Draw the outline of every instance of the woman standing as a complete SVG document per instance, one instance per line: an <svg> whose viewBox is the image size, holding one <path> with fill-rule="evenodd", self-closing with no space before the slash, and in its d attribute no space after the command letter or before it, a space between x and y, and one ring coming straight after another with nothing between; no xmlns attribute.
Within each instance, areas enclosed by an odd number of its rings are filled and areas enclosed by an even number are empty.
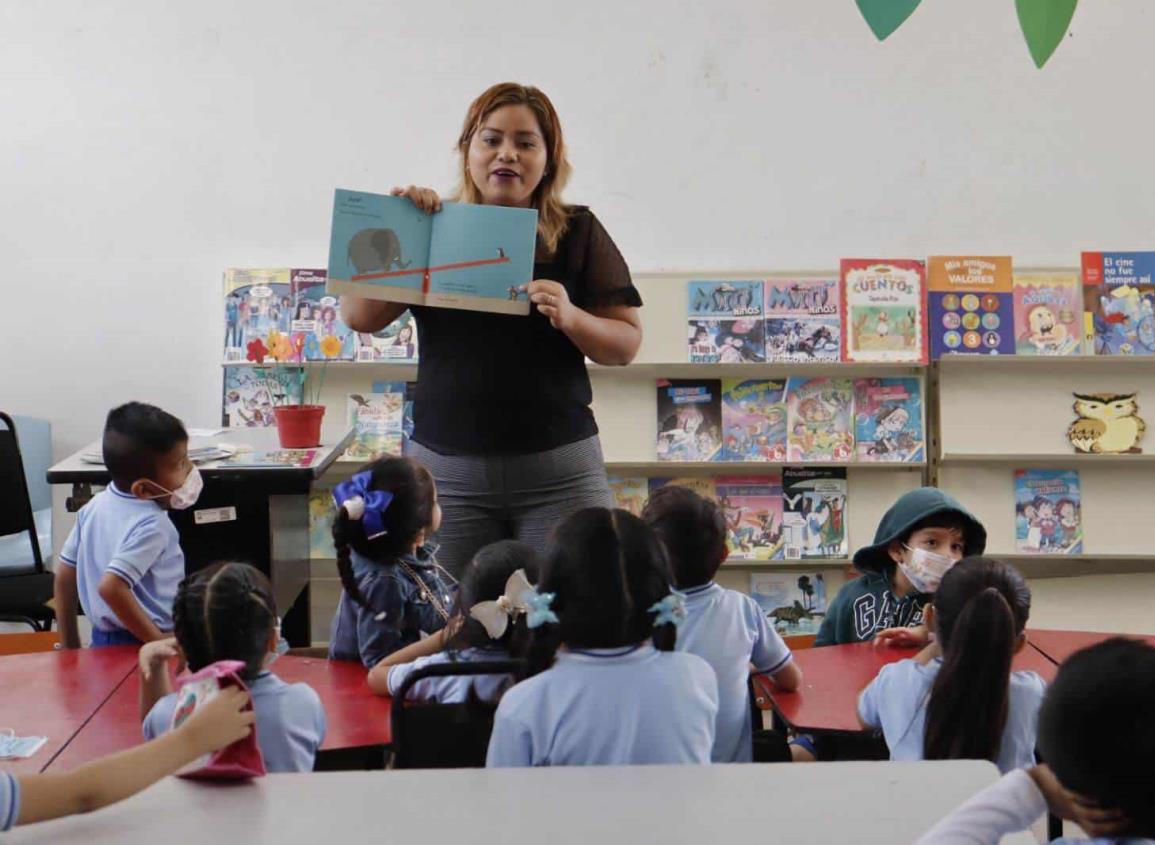
<svg viewBox="0 0 1155 845"><path fill-rule="evenodd" d="M584 357L604 365L627 365L635 356L643 336L637 309L643 304L623 258L605 229L587 207L564 205L560 197L570 173L560 122L550 100L537 89L506 82L492 87L470 105L458 143L461 185L457 197L460 202L534 208L539 212L534 278L526 287L532 306L528 317L413 306L422 347L414 403L414 429L409 454L429 467L436 480L444 520L439 535L441 564L459 573L479 547L512 537L541 548L550 529L569 514L585 507L611 505L596 422L590 408L592 394ZM341 301L344 319L356 331L375 332L402 315L407 305L347 297ZM431 189L411 186L393 190L430 214L441 209L440 197Z"/></svg>

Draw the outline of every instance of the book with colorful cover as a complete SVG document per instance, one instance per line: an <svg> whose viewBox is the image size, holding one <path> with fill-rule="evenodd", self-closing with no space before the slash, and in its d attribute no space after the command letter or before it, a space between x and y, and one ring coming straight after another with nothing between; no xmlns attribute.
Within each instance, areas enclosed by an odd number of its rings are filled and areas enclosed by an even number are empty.
<svg viewBox="0 0 1155 845"><path fill-rule="evenodd" d="M332 559L336 555L332 531L333 524L336 514L336 508L333 498L333 487L315 486L310 490L308 502L310 553L310 559Z"/></svg>
<svg viewBox="0 0 1155 845"><path fill-rule="evenodd" d="M766 361L798 363L835 362L841 360L840 287L838 279L768 279L763 282L765 297L765 311Z"/></svg>
<svg viewBox="0 0 1155 845"><path fill-rule="evenodd" d="M693 363L759 363L765 361L765 344L763 310L763 289L761 281L691 281L688 287L688 326L689 360Z"/></svg>
<svg viewBox="0 0 1155 845"><path fill-rule="evenodd" d="M520 315L529 314L528 294L520 288L532 281L537 231L537 210L489 205L444 202L439 213L426 214L407 198L338 189L334 201L328 268L329 292L410 304Z"/></svg>
<svg viewBox="0 0 1155 845"><path fill-rule="evenodd" d="M222 424L229 428L252 427L267 427L275 425L274 408L279 405L300 404L302 400L301 391L301 372L299 368L286 369L283 379L277 379L272 369L244 366L224 367L224 382L222 408Z"/></svg>
<svg viewBox="0 0 1155 845"><path fill-rule="evenodd" d="M338 298L326 292L326 271L322 269L292 269L291 273L293 300L293 313L290 328L291 340L296 356L294 360L311 361L336 360L353 361L356 353L356 334L341 320Z"/></svg>
<svg viewBox="0 0 1155 845"><path fill-rule="evenodd" d="M771 621L776 631L783 636L817 633L828 607L826 584L822 572L755 572L750 575L750 595Z"/></svg>
<svg viewBox="0 0 1155 845"><path fill-rule="evenodd" d="M669 485L681 486L691 490L704 498L717 499L716 478L707 476L690 476L686 477L649 477L648 484L650 495L662 487Z"/></svg>
<svg viewBox="0 0 1155 845"><path fill-rule="evenodd" d="M1073 470L1034 470L1020 469L1015 471L1016 533L1016 551L1028 554L1081 554L1083 550L1083 534L1081 516L1081 496L1078 472Z"/></svg>
<svg viewBox="0 0 1155 845"><path fill-rule="evenodd" d="M405 396L406 388L405 383L380 382L374 384L373 392L366 394L351 394L348 398L348 422L355 432L354 438L339 460L366 463L388 456L399 456L402 452Z"/></svg>
<svg viewBox="0 0 1155 845"><path fill-rule="evenodd" d="M715 480L717 501L725 516L729 560L771 560L781 558L783 550L782 516L783 508L781 476L774 475L761 477L720 477Z"/></svg>
<svg viewBox="0 0 1155 845"><path fill-rule="evenodd" d="M404 363L417 361L419 357L419 346L416 322L411 312L407 310L392 323L375 333L357 333L356 361L365 363L386 362Z"/></svg>
<svg viewBox="0 0 1155 845"><path fill-rule="evenodd" d="M787 386L787 460L801 462L840 462L852 460L854 455L854 419L853 412L854 388L852 380L832 378L811 378L791 376Z"/></svg>
<svg viewBox="0 0 1155 845"><path fill-rule="evenodd" d="M1082 275L1084 298L1084 329L1086 352L1101 355L1155 355L1155 252L1083 252L1082 257Z"/></svg>
<svg viewBox="0 0 1155 845"><path fill-rule="evenodd" d="M224 271L225 326L224 361L230 363L249 361L262 362L266 356L282 361L292 361L296 357L289 335L292 306L291 272L288 268L267 269L231 268Z"/></svg>
<svg viewBox="0 0 1155 845"><path fill-rule="evenodd" d="M848 557L847 516L847 476L845 468L785 468L782 475L783 491L783 523L784 555L786 559L837 559Z"/></svg>
<svg viewBox="0 0 1155 845"><path fill-rule="evenodd" d="M843 361L850 362L892 363L927 363L927 326L925 272L924 262L918 260L842 259L841 264L841 311Z"/></svg>
<svg viewBox="0 0 1155 845"><path fill-rule="evenodd" d="M685 462L704 462L721 460L721 381L716 379L696 380L670 380L658 379L657 384L657 437L656 452L658 461Z"/></svg>
<svg viewBox="0 0 1155 845"><path fill-rule="evenodd" d="M1082 352L1084 327L1083 316L1083 298L1079 278L1073 274L1015 274L1014 282L1015 354L1031 356L1057 356L1078 355Z"/></svg>
<svg viewBox="0 0 1155 845"><path fill-rule="evenodd" d="M408 444L412 438L414 431L414 419L413 415L414 397L416 385L413 383L406 383L405 398L404 402L402 431L403 439L402 449L403 453L407 450ZM377 389L377 384L375 383L374 388L374 392L384 392Z"/></svg>
<svg viewBox="0 0 1155 845"><path fill-rule="evenodd" d="M607 480L614 503L614 507L628 511L636 516L640 517L644 508L649 495L649 480L644 477L618 477L610 476Z"/></svg>
<svg viewBox="0 0 1155 845"><path fill-rule="evenodd" d="M722 383L722 416L723 438L722 460L736 462L770 461L779 462L786 460L786 429L785 380L746 380L724 379Z"/></svg>
<svg viewBox="0 0 1155 845"><path fill-rule="evenodd" d="M925 447L920 379L916 377L859 378L855 380L856 460L871 462L919 462L925 460Z"/></svg>
<svg viewBox="0 0 1155 845"><path fill-rule="evenodd" d="M928 259L928 280L930 357L936 360L945 354L1015 354L1012 258L1008 256L933 256Z"/></svg>
<svg viewBox="0 0 1155 845"><path fill-rule="evenodd" d="M282 449L267 451L242 452L225 461L220 462L222 466L253 468L298 468L302 469L312 467L316 460L318 451L314 449Z"/></svg>

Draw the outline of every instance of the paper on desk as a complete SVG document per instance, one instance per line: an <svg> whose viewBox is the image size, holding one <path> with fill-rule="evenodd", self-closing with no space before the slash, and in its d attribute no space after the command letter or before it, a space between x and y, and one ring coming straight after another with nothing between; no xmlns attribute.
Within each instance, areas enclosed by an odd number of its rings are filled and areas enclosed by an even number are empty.
<svg viewBox="0 0 1155 845"><path fill-rule="evenodd" d="M186 430L190 438L209 438L219 436L226 433L229 429L217 428L187 428Z"/></svg>

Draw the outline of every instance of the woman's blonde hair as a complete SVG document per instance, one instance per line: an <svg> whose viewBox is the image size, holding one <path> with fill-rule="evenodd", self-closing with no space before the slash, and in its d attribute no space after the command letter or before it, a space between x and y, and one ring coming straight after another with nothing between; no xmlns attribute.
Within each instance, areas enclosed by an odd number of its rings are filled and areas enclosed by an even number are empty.
<svg viewBox="0 0 1155 845"><path fill-rule="evenodd" d="M549 98L537 88L513 83L499 83L487 89L469 107L457 145L460 156L460 186L456 196L460 201L479 204L482 200L481 194L469 174L468 153L472 138L483 122L494 110L511 105L524 105L532 110L543 134L547 156L546 170L531 199L531 205L538 210L538 232L549 252L553 253L568 224L568 212L560 197L572 171L566 153L562 130L558 116Z"/></svg>

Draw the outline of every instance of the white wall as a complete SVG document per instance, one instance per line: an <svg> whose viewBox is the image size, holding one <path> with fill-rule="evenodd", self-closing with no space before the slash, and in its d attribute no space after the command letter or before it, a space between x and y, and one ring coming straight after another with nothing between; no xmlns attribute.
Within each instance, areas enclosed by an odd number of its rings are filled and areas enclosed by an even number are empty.
<svg viewBox="0 0 1155 845"><path fill-rule="evenodd" d="M219 413L220 271L228 265L312 265L324 262L333 187L380 189L411 181L449 187L452 145L467 103L489 83L510 78L538 84L551 94L565 122L576 172L569 198L594 206L636 269L828 268L843 254L1013 253L1025 265L1074 265L1081 247L1150 248L1155 194L1146 156L1155 118L1141 103L1155 79L1148 55L1155 8L1144 0L1081 4L1067 40L1042 72L1033 68L1009 0L929 1L884 45L875 41L851 0L718 0L708 3L537 0L534 4L278 0L174 2L57 0L0 3L0 245L4 310L0 408L51 418L59 456L94 438L109 406L134 397L158 403L197 426L215 422Z"/></svg>

